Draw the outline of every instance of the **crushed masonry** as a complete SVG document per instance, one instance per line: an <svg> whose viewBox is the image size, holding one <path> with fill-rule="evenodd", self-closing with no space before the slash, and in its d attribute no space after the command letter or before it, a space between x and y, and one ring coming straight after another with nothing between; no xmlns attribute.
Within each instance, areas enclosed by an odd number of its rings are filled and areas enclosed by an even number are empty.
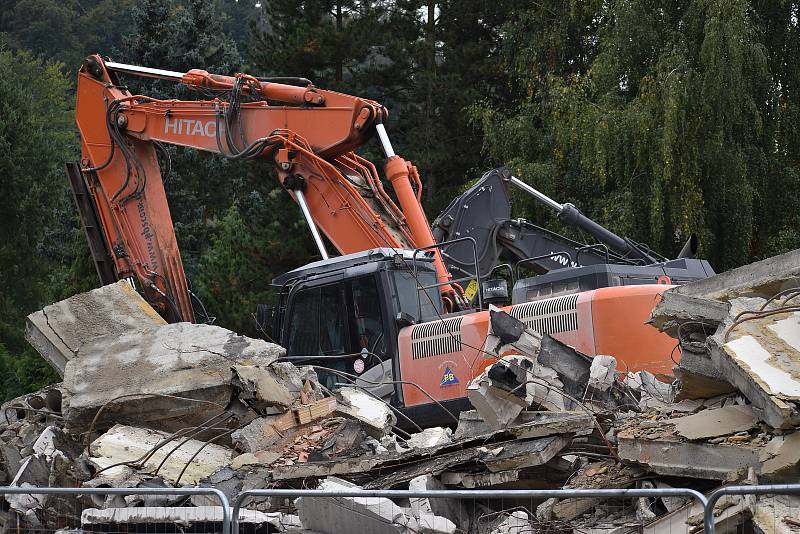
<svg viewBox="0 0 800 534"><path fill-rule="evenodd" d="M416 428L361 383L327 390L312 369L284 361L284 348L215 326L184 323L165 324L125 281L50 305L28 317L27 339L63 377L63 382L6 402L0 408L0 476L5 484L22 487L54 486L172 488L178 486L215 487L233 501L241 492L257 488L390 489L670 488L689 487L706 493L724 483L794 483L800 473L800 318L791 299L800 298L800 250L785 255L665 291L652 316L652 324L676 338L674 377L622 369L614 354L591 357L493 307L483 351L496 356L466 388L471 407L456 413L458 425ZM702 518L697 503L682 497L636 498L623 510L615 500L573 498L519 503L451 499L303 498L294 500L257 497L242 510L242 524L251 532L335 533L357 532L445 534L563 532L600 534L702 532ZM142 532L155 525L175 525L186 531L201 531L221 522L221 510L214 496L47 496L6 495L0 526L22 525L28 528ZM791 514L799 506L796 498L771 499L723 497L714 513L718 531L794 532L800 525Z"/></svg>

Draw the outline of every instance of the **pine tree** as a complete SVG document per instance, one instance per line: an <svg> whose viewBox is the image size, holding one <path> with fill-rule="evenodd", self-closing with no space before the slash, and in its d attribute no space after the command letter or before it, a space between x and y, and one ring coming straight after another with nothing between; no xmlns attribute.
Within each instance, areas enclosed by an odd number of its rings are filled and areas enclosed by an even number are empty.
<svg viewBox="0 0 800 534"><path fill-rule="evenodd" d="M56 376L28 345L23 336L25 316L49 302L55 293L49 285L51 272L59 267L55 262L46 243L48 230L57 227L60 221L54 219L65 196L66 184L63 177L63 164L76 150L76 137L72 131L72 118L68 96L70 85L57 64L36 59L26 52L11 53L0 45L0 127L0 150L4 155L0 160L0 217L3 221L0 229L0 373L5 377L0 389L0 398L17 395Z"/></svg>

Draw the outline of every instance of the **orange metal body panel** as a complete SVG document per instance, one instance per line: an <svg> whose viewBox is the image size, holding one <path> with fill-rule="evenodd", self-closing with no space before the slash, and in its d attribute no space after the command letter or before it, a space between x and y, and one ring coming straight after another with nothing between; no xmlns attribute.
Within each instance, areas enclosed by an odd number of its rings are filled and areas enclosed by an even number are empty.
<svg viewBox="0 0 800 534"><path fill-rule="evenodd" d="M546 333L588 355L609 354L616 357L620 371L647 370L655 374L671 374L672 363L671 354L675 343L672 338L646 323L663 290L674 287L660 284L603 288L575 295L513 305L502 309L523 321L531 328ZM407 327L400 332L398 343L399 361L402 380L416 383L439 401L465 397L468 383L495 360L482 352L488 330L489 312L485 311ZM407 383L403 388L404 405L410 407L430 403L426 395L413 385Z"/></svg>
<svg viewBox="0 0 800 534"><path fill-rule="evenodd" d="M620 371L635 371L644 369L656 375L672 375L673 351L677 362L679 351L675 351L676 340L654 327L643 324L650 319L651 312L665 290L675 286L662 284L653 285L625 286L599 289L594 291L594 296L591 301L595 348L594 354L604 354L616 356Z"/></svg>

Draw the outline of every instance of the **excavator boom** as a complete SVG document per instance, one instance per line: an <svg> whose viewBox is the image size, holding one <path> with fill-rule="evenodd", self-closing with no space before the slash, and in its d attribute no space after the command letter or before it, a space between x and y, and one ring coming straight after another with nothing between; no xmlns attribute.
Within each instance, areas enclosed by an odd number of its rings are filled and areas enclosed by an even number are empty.
<svg viewBox="0 0 800 534"><path fill-rule="evenodd" d="M76 118L82 141L82 158L79 172L71 171L71 182L93 199L94 214L82 213L85 225L92 214L102 231L106 257L112 260L116 277L136 279L146 298L170 321L193 321L193 311L157 158L157 148L165 143L213 152L232 159L269 158L274 163L280 183L299 204L323 259L328 256L318 228L342 255L380 247L412 249L435 245L420 201L422 183L414 166L394 153L383 125L388 113L378 102L340 93L267 81L243 74L223 76L196 69L184 73L106 62L98 56L88 57L78 74ZM217 96L208 100L161 100L131 93L119 83L118 73L173 81ZM385 173L393 187L399 207L384 189L375 166L352 151L366 143L376 131L387 158ZM436 249L435 262L442 291L452 299L455 290L447 283L450 276Z"/></svg>

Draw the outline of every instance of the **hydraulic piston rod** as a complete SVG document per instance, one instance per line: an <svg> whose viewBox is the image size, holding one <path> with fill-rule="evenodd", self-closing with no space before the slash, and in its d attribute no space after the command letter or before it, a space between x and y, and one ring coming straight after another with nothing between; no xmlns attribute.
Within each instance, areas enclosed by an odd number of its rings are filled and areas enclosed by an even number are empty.
<svg viewBox="0 0 800 534"><path fill-rule="evenodd" d="M323 259L329 259L329 256L327 252L323 241L320 235L317 227L312 217L305 198L304 193L299 188L294 191L299 206L308 225L316 245Z"/></svg>
<svg viewBox="0 0 800 534"><path fill-rule="evenodd" d="M512 175L509 180L512 185L525 192L557 212L558 219L563 223L577 227L585 231L614 251L625 256L655 263L659 260L638 247L635 243L616 234L586 216L576 207L570 203L561 204Z"/></svg>
<svg viewBox="0 0 800 534"><path fill-rule="evenodd" d="M159 69L113 62L105 62L105 66L109 70L125 74L130 74L140 76L180 82L186 73Z"/></svg>

